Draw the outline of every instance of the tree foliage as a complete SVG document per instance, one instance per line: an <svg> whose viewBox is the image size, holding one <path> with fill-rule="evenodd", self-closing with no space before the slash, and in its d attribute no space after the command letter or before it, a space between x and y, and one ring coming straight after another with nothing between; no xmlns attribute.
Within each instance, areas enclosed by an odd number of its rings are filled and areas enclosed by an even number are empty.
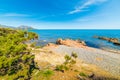
<svg viewBox="0 0 120 80"><path fill-rule="evenodd" d="M30 54L30 50L27 49L27 44L26 46L25 41L38 38L38 35L34 33L23 31L10 29L8 28L0 28L0 76L8 76L8 78L12 80L21 79L29 79L31 74L31 71L35 68L34 63L34 56Z"/></svg>

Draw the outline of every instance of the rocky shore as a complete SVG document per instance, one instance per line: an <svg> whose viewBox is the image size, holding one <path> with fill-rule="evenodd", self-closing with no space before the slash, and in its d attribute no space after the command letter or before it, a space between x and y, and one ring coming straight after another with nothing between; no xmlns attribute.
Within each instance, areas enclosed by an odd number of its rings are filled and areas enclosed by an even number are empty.
<svg viewBox="0 0 120 80"><path fill-rule="evenodd" d="M82 48L87 47L86 43L84 41L76 40L68 39L62 40L64 39L58 39L56 42L56 44L50 43L49 42L46 46L50 47L48 46L53 47L55 47L56 45L56 47L60 45L65 45L71 47L77 47Z"/></svg>
<svg viewBox="0 0 120 80"><path fill-rule="evenodd" d="M115 45L116 45L120 46L120 43L118 38L111 38L99 36L95 36L93 37L101 40L105 40L114 44Z"/></svg>
<svg viewBox="0 0 120 80"><path fill-rule="evenodd" d="M65 45L73 47L71 46L75 47L76 46L80 47L82 44L82 46L86 46L86 43L84 41L78 40L74 40L68 39L64 40L62 39L58 39L56 42L56 44L61 45Z"/></svg>
<svg viewBox="0 0 120 80"><path fill-rule="evenodd" d="M112 52L109 52L102 50L94 48L93 48L86 46L85 42L81 41L73 40L69 39L65 40L59 39L56 42L56 44L52 44L52 43L47 45L46 47L48 47L54 52L62 54L67 54L71 55L72 52L76 52L77 54L79 59L84 61L90 64L92 64L96 65L105 70L113 74L113 75L117 75L120 76L120 54L116 54ZM110 38L101 38L106 40L113 42L111 41L116 41L116 42L119 40L115 39L108 40Z"/></svg>

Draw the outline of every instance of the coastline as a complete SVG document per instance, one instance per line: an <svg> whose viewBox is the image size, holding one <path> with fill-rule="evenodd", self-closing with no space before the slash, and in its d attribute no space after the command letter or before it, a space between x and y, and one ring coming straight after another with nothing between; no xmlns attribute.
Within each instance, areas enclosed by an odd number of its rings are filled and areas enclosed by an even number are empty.
<svg viewBox="0 0 120 80"><path fill-rule="evenodd" d="M114 30L108 30L110 29L102 30L103 29L99 30L100 29L96 30L92 29L88 30L84 29L80 30L82 29L75 30L77 29L72 29L68 30L70 29L64 29L66 30L62 29L58 30L59 29L52 30L54 29L46 29L48 30L44 29L39 29L41 30L30 30L30 32L34 32L38 34L39 35L39 39L38 43L41 45L42 43L43 45L49 43L55 43L55 41L59 38L68 39L66 38L76 40L78 39L86 41L86 44L91 47L98 48L104 48L104 47L109 49L110 48L114 50L120 50L120 47L112 44L113 43L106 42L108 41L101 40L94 38L95 35L108 37L109 38L118 38L119 40L119 35L117 34L120 34L120 30L116 30L112 29Z"/></svg>
<svg viewBox="0 0 120 80"><path fill-rule="evenodd" d="M117 50L117 49L111 49L111 48L100 48L101 50L108 51L108 52L111 52L116 54L120 54L120 50ZM99 49L99 48L98 48Z"/></svg>
<svg viewBox="0 0 120 80"><path fill-rule="evenodd" d="M87 49L83 48L78 48L70 47L62 45L61 45L57 48L52 49L54 48L50 49L54 52L62 54L69 54L69 55L73 52L74 52L78 53L79 59L85 61L87 63L96 65L105 70L115 75L116 75L120 76L120 72L118 71L120 71L120 67L118 66L120 66L120 62L117 61L120 61L120 54L117 54L109 52L94 48Z"/></svg>
<svg viewBox="0 0 120 80"><path fill-rule="evenodd" d="M64 63L64 57L65 55L69 55L70 56L74 51L78 56L77 60L81 62L77 62L75 66L72 68L76 68L77 66L77 70L84 70L85 67L85 71L82 72L88 72L87 75L93 74L94 72L95 76L99 77L98 76L104 80L108 79L115 80L120 79L120 71L119 73L120 67L119 69L120 62L117 61L120 61L120 54L116 54L112 52L110 52L103 50L87 46L84 41L79 40L65 39L67 40L61 39L59 39L55 42L57 43L48 43L47 45L40 48L34 46L32 49L29 44L29 48L31 48L33 56L34 55L35 55L35 59L34 59L37 64L40 70L41 68L42 70L50 67L54 72L55 67L56 66ZM66 73L66 72L61 74L60 76L58 72L55 72L57 75L53 76L55 77L57 76L57 78L63 76L65 76ZM71 71L67 73L68 74L71 74ZM95 79L97 80L99 78ZM33 73L36 74L38 73ZM69 80L68 77L67 79ZM86 71L87 69L88 71ZM75 73L74 75L76 75ZM89 67L89 70L88 69ZM105 78L107 79L104 79Z"/></svg>
<svg viewBox="0 0 120 80"><path fill-rule="evenodd" d="M89 47L102 50L110 52L117 54L120 54L120 50L112 48L104 47L94 47L87 45ZM48 42L45 40L38 40L37 42L39 43L36 45L40 46L38 45L45 46L49 43L51 43L55 44L57 42L53 41L55 42Z"/></svg>
<svg viewBox="0 0 120 80"><path fill-rule="evenodd" d="M49 49L54 52L57 53L62 54L66 54L71 55L72 51L73 52L77 53L79 59L85 61L87 63L96 65L104 70L108 71L109 72L114 75L120 76L120 72L119 72L120 70L120 66L119 68L120 64L120 61L119 63L120 59L120 54L118 54L104 50L91 47L85 46L80 44L80 46L78 46L75 44L73 45L72 43L72 46L69 46L67 42L66 46L65 44L59 45L53 44L49 44L47 47L47 49Z"/></svg>
<svg viewBox="0 0 120 80"><path fill-rule="evenodd" d="M97 48L81 44L79 45L80 44L76 44L76 40L68 39L68 42L67 42L64 40L63 39L63 43L57 44L55 43L57 42L51 43L48 42L48 45L47 42L47 40L45 39L42 41L45 42L47 45L48 46L42 46L47 49L44 50L50 50L50 53L48 54L43 56L47 62L52 64L55 63L56 63L56 59L57 58L59 59L59 61L57 61L57 63L61 63L63 59L62 57L61 59L57 56L58 57L55 56L57 54L58 55L60 54L64 55L66 54L71 55L72 52L76 52L78 56L78 59L84 61L85 63L94 65L98 67L103 70L107 71L108 72L114 76L118 76L116 77L120 76L120 62L117 61L120 61L120 56L119 51L108 49L110 48ZM37 59L37 61L40 62L41 60L40 58L40 60L38 59L40 56L40 54L38 54L36 55ZM49 58L52 59L51 56L55 57L53 58L56 58L50 62L48 61L50 61ZM56 53L53 55L52 55L51 54L51 52ZM42 60L44 63L44 59L42 59ZM41 54L45 53L47 52L44 52ZM70 41L69 40L72 40L72 42ZM39 45L38 43L37 45ZM48 57L46 56L48 55ZM65 44L64 42L65 41ZM40 43L41 45L41 42Z"/></svg>

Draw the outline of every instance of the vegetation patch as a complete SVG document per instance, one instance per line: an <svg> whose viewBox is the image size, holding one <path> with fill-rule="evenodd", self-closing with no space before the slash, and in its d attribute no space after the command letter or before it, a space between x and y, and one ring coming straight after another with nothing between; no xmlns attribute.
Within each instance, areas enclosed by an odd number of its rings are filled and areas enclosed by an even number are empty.
<svg viewBox="0 0 120 80"><path fill-rule="evenodd" d="M66 55L64 56L65 62L63 64L59 65L56 66L56 70L59 71L65 72L63 71L68 70L72 68L72 67L76 62L76 58L78 57L76 53L73 52L71 55L72 56Z"/></svg>
<svg viewBox="0 0 120 80"><path fill-rule="evenodd" d="M34 57L35 56L31 54L30 50L27 49L27 44L26 46L25 41L27 41L33 39L37 39L38 37L38 35L34 33L23 31L10 29L8 28L0 28L0 79L9 80L7 79L11 80L24 79L22 80L30 79L31 74L35 67Z"/></svg>
<svg viewBox="0 0 120 80"><path fill-rule="evenodd" d="M87 75L85 73L81 72L78 74L81 76L87 77Z"/></svg>
<svg viewBox="0 0 120 80"><path fill-rule="evenodd" d="M45 70L42 70L38 71L40 70L35 70L32 75L33 75L31 80L39 80L37 79L42 80L50 80L52 78L50 77L54 75L54 71L49 69L43 69Z"/></svg>

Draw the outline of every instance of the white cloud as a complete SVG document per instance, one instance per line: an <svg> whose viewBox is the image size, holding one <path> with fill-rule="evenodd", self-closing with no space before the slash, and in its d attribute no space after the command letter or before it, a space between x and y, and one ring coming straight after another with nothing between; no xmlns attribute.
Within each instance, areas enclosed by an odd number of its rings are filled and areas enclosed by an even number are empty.
<svg viewBox="0 0 120 80"><path fill-rule="evenodd" d="M98 3L102 3L108 0L87 0L85 3L79 6L78 6L73 10L69 12L68 13L68 14L72 14L85 11L87 10L83 10L86 8L90 6Z"/></svg>
<svg viewBox="0 0 120 80"><path fill-rule="evenodd" d="M31 16L26 14L13 13L4 13L6 14L2 14L1 16L10 17L24 17Z"/></svg>

